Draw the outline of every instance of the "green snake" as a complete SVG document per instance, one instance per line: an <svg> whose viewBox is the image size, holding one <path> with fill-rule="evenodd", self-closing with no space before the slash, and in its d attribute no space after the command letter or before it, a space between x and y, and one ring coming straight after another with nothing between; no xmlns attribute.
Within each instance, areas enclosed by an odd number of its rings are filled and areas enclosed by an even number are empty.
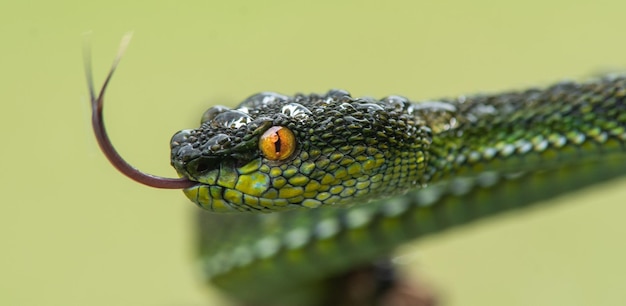
<svg viewBox="0 0 626 306"><path fill-rule="evenodd" d="M251 96L234 109L214 105L202 115L200 128L179 131L171 139L171 162L181 178L167 179L141 173L123 161L110 144L102 120L103 94L120 57L118 56L99 95L94 94L89 67L88 76L92 98L94 129L102 149L118 169L139 182L159 188L181 188L189 199L210 213L201 213L199 232L201 267L210 282L238 300L255 304L310 305L323 304L332 288L328 278L387 255L404 242L507 210L523 207L578 188L626 174L626 78L617 76L604 77L581 83L562 82L546 88L415 102L400 96L391 96L381 99L352 97L347 91L336 90L320 95L262 93Z"/></svg>

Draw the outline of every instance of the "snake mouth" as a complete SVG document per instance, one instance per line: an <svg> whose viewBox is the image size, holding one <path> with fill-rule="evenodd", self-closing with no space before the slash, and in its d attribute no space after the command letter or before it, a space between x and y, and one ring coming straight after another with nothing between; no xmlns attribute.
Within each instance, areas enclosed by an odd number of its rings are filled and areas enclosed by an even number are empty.
<svg viewBox="0 0 626 306"><path fill-rule="evenodd" d="M198 183L182 191L188 198L202 208L216 212L265 211L280 209L289 204L286 200L277 199L278 194L276 189L272 187L272 180L266 168L262 166L262 158L256 158L242 166L238 165L243 162L230 158L204 158L190 161L181 174Z"/></svg>

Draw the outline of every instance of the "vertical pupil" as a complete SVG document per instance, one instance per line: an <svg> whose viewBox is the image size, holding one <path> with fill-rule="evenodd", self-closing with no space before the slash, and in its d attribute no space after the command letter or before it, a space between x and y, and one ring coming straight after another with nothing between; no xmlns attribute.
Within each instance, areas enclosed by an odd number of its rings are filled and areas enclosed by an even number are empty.
<svg viewBox="0 0 626 306"><path fill-rule="evenodd" d="M280 154L281 144L281 139L278 133L276 133L276 141L274 142L275 150L276 154Z"/></svg>

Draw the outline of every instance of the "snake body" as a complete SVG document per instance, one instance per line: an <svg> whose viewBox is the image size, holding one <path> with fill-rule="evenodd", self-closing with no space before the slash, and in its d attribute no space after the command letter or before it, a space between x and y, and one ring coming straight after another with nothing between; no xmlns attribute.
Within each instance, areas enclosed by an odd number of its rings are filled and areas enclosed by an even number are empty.
<svg viewBox="0 0 626 306"><path fill-rule="evenodd" d="M519 207L597 182L626 174L626 77L606 77L582 83L564 82L545 88L490 95L479 95L415 102L397 95L381 99L357 98L342 90L333 90L323 95L302 95L288 96L272 93L263 93L252 96L233 109L221 106L212 107L204 113L200 128L180 131L171 138L171 163L180 175L198 183L183 190L190 199L206 210L231 214L203 213L200 218L200 242L201 266L209 281L240 300L290 305L316 304L328 289L323 282L327 277L379 258L393 251L401 243L454 226ZM281 159L268 158L259 147L261 136L273 127L288 128L295 137L293 152ZM276 144L277 153L285 145L280 139Z"/></svg>

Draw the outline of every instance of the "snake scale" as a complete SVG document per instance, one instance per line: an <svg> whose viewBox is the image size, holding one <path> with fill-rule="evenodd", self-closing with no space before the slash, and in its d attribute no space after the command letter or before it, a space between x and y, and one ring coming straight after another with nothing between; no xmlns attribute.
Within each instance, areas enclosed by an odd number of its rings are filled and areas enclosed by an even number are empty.
<svg viewBox="0 0 626 306"><path fill-rule="evenodd" d="M214 105L202 115L200 128L179 131L171 139L171 162L181 178L167 179L145 174L131 167L117 154L106 135L102 119L103 95L121 55L121 50L99 95L95 95L88 61L87 73L92 99L94 129L101 148L118 169L135 180L158 188L181 188L190 200L211 213L200 213L199 230L200 265L209 282L241 301L257 304L314 305L323 303L329 291L328 278L387 255L404 242L501 212L526 206L578 188L626 174L626 77L608 76L580 83L563 82L547 87L489 95L475 95L418 102L399 96L391 96L381 99L353 97L344 90L333 90L321 95L261 93L251 96L234 109Z"/></svg>

